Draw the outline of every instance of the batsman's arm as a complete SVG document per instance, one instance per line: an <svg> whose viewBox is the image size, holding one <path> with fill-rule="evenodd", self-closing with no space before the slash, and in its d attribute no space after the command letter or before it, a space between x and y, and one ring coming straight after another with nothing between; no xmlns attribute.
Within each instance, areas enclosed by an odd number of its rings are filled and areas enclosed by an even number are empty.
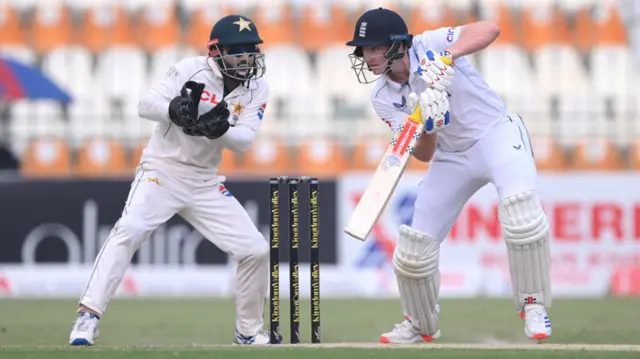
<svg viewBox="0 0 640 359"><path fill-rule="evenodd" d="M413 156L418 160L426 163L431 161L434 155L436 150L437 140L437 133L429 134L423 133L414 148Z"/></svg>
<svg viewBox="0 0 640 359"><path fill-rule="evenodd" d="M449 29L447 30L447 40L451 45L446 49L454 59L475 53L487 47L497 39L500 34L500 28L495 22L489 21L481 21L470 23L453 30ZM459 31L459 35L454 32ZM452 30L454 34L451 34Z"/></svg>
<svg viewBox="0 0 640 359"><path fill-rule="evenodd" d="M184 81L181 81L181 76L176 66L171 66L163 80L156 84L146 93L142 96L138 104L138 115L142 118L157 122L166 122L171 123L168 110L170 101L176 96L179 96Z"/></svg>
<svg viewBox="0 0 640 359"><path fill-rule="evenodd" d="M394 109L388 104L374 97L372 100L373 107L375 112L382 120L385 123L389 126L394 133L398 130L398 126L403 123L407 116L407 114L401 111ZM423 133L417 143L414 149L413 156L421 162L429 162L435 153L437 140L437 134L431 134Z"/></svg>
<svg viewBox="0 0 640 359"><path fill-rule="evenodd" d="M255 92L251 95L254 100L249 103L241 112L236 123L232 125L226 133L218 139L223 143L224 147L235 152L244 152L248 149L259 131L266 107L268 99L269 89L266 81L259 81L257 89L249 90Z"/></svg>

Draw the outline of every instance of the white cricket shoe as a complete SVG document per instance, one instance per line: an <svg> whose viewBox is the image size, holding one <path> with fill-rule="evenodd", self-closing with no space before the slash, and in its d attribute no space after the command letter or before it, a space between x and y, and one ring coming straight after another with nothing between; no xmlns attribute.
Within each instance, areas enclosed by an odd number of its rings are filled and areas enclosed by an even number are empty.
<svg viewBox="0 0 640 359"><path fill-rule="evenodd" d="M257 335L253 336L245 336L238 332L236 328L235 338L236 344L251 345L266 345L271 344L269 331L265 330L260 331ZM278 344L282 342L283 338L281 334L278 334L278 338L279 342Z"/></svg>
<svg viewBox="0 0 640 359"><path fill-rule="evenodd" d="M429 336L421 334L418 328L417 328L411 323L409 318L406 318L401 324L395 324L394 328L391 332L385 333L380 336L380 343L387 344L411 344L425 342L430 342L441 337L440 329L433 335Z"/></svg>
<svg viewBox="0 0 640 359"><path fill-rule="evenodd" d="M542 340L547 339L551 334L551 323L545 308L539 304L529 304L524 306L524 310L521 314L521 316L525 321L525 326L524 330L527 337L533 340Z"/></svg>
<svg viewBox="0 0 640 359"><path fill-rule="evenodd" d="M93 314L81 312L77 318L70 334L70 345L75 346L90 346L94 345L94 340L99 337L99 317Z"/></svg>

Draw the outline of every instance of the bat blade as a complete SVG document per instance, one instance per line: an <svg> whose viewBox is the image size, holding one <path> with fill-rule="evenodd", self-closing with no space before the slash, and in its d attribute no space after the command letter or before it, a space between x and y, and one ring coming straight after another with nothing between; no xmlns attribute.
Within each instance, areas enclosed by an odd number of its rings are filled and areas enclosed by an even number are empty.
<svg viewBox="0 0 640 359"><path fill-rule="evenodd" d="M375 224L387 205L401 177L412 154L413 150L423 131L424 124L415 122L410 116L395 134L376 170L343 231L351 236L362 241L366 240Z"/></svg>

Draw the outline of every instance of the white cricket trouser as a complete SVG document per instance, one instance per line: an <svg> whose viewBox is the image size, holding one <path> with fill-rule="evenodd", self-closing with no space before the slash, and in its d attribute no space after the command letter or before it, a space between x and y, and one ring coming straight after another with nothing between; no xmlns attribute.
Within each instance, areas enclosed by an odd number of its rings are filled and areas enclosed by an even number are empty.
<svg viewBox="0 0 640 359"><path fill-rule="evenodd" d="M511 114L498 122L473 147L461 152L445 152L437 150L434 158L420 185L416 200L412 222L412 227L441 242L445 240L465 204L474 193L490 182L496 187L500 199L536 188L537 171L531 150L530 142L526 127L519 116Z"/></svg>
<svg viewBox="0 0 640 359"><path fill-rule="evenodd" d="M152 169L143 163L138 168L125 207L119 220L111 231L108 238L97 257L85 291L81 297L80 303L100 314L104 313L111 298L116 291L134 254L153 231L177 213L221 250L229 254L237 261L236 286L237 328L243 336L255 336L263 327L263 310L268 287L268 244L240 203L226 191L222 190L221 183L214 178L208 181L172 175L157 169Z"/></svg>

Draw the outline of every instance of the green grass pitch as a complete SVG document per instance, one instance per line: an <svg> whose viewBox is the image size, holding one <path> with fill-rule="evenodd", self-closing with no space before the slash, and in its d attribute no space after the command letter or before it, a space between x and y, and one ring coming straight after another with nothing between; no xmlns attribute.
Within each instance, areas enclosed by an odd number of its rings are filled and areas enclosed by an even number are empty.
<svg viewBox="0 0 640 359"><path fill-rule="evenodd" d="M134 359L191 358L231 358L290 359L302 357L306 359L325 358L460 358L489 359L516 358L520 359L541 358L640 358L640 299L555 299L550 315L553 325L553 336L543 344L533 343L524 338L522 321L516 314L510 299L442 299L440 320L443 337L436 343L410 346L383 346L376 343L380 334L389 330L402 319L398 300L328 299L322 301L322 345L305 344L264 347L232 346L235 322L234 301L229 299L177 299L149 300L116 298L111 303L108 311L101 321L101 336L93 348L75 348L67 346L68 336L75 314L75 300L0 300L0 359L31 358L65 359L120 358ZM301 339L304 344L310 342L309 301L301 302ZM281 329L288 343L288 302L281 301Z"/></svg>

